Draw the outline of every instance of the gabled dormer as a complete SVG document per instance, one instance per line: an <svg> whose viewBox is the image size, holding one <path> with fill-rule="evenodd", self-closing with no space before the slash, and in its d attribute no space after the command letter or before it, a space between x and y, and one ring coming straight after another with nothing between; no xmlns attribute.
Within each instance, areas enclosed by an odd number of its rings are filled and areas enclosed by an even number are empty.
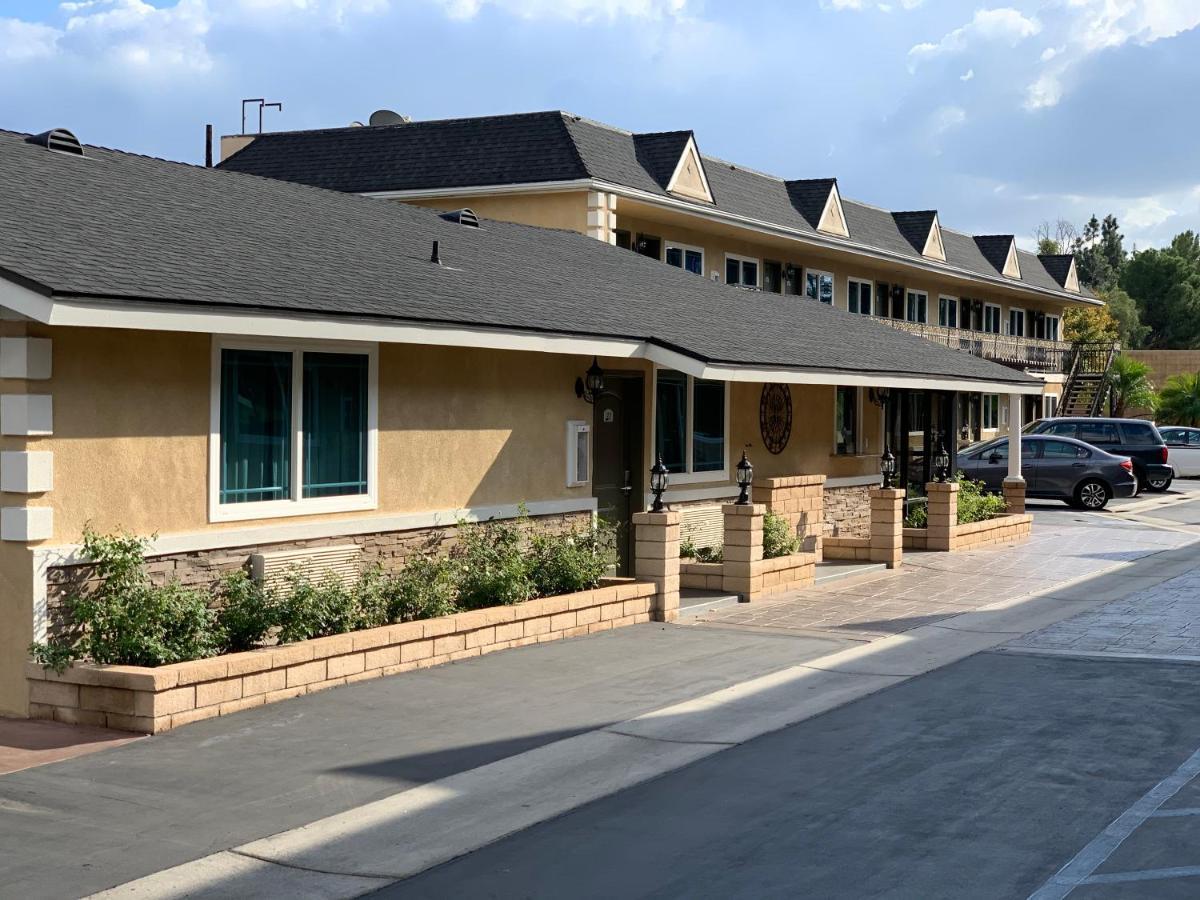
<svg viewBox="0 0 1200 900"><path fill-rule="evenodd" d="M1016 244L1014 235L989 235L985 236L975 236L974 240L981 252L991 265L1005 277L1018 280L1022 278Z"/></svg>
<svg viewBox="0 0 1200 900"><path fill-rule="evenodd" d="M821 179L803 179L786 181L785 185L792 205L812 228L818 232L846 238L850 237L836 178L823 178Z"/></svg>
<svg viewBox="0 0 1200 900"><path fill-rule="evenodd" d="M1075 257L1071 254L1056 254L1054 255L1039 255L1039 259L1048 273L1064 290L1074 293L1081 293Z"/></svg>
<svg viewBox="0 0 1200 900"><path fill-rule="evenodd" d="M714 202L702 160L697 148L694 136L691 130L633 135L633 139L638 162L666 192L688 199L709 203Z"/></svg>
<svg viewBox="0 0 1200 900"><path fill-rule="evenodd" d="M922 211L905 211L892 213L893 219L901 233L913 248L924 257L945 262L946 256L937 212L932 209Z"/></svg>

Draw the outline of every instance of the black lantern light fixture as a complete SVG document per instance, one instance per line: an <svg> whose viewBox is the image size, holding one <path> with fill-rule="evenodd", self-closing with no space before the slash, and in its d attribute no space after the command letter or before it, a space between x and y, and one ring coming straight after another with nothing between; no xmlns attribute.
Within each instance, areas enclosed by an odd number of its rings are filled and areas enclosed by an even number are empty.
<svg viewBox="0 0 1200 900"><path fill-rule="evenodd" d="M750 502L749 492L753 479L753 466L749 461L744 450L742 456L736 467L736 481L739 486L740 492L735 504L742 505L748 505Z"/></svg>
<svg viewBox="0 0 1200 900"><path fill-rule="evenodd" d="M667 488L669 481L669 473L659 454L656 462L650 469L650 486L654 499L650 512L661 512L665 510L662 501L662 496Z"/></svg>
<svg viewBox="0 0 1200 900"><path fill-rule="evenodd" d="M883 480L883 488L889 488L893 487L893 480L896 473L896 460L889 447L885 447L884 452L881 457L880 463Z"/></svg>
<svg viewBox="0 0 1200 900"><path fill-rule="evenodd" d="M599 365L595 356L591 365L583 377L577 377L575 384L575 392L577 397L583 399L589 403L594 403L598 395L604 390L605 384L604 372Z"/></svg>
<svg viewBox="0 0 1200 900"><path fill-rule="evenodd" d="M944 441L940 441L938 448L933 458L934 478L941 483L946 483L949 477L950 457L944 445Z"/></svg>

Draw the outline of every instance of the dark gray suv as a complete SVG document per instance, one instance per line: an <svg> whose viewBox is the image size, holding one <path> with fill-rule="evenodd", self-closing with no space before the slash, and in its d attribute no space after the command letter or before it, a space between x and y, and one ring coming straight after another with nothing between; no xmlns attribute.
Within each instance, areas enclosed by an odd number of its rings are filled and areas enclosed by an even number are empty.
<svg viewBox="0 0 1200 900"><path fill-rule="evenodd" d="M1114 455L1074 439L1039 435L1024 435L1022 439L1022 474L1026 481L1026 497L1061 500L1075 507L1096 510L1103 509L1112 497L1132 497L1137 491L1137 480L1129 457ZM1008 438L1003 438L959 450L958 467L967 478L983 482L989 491L1000 492L1008 471Z"/></svg>
<svg viewBox="0 0 1200 900"><path fill-rule="evenodd" d="M1174 470L1168 461L1169 451L1160 433L1152 422L1140 419L1110 418L1063 417L1036 420L1023 430L1029 434L1042 434L1074 438L1112 454L1131 457L1140 490L1163 492L1169 488L1175 475Z"/></svg>

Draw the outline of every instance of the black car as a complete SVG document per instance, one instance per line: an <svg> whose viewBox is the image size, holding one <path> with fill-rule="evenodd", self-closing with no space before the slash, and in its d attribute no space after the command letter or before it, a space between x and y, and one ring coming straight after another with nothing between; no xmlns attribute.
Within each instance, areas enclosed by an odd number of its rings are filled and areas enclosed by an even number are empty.
<svg viewBox="0 0 1200 900"><path fill-rule="evenodd" d="M1137 492L1137 481L1130 458L1111 454L1075 439L1038 435L1025 435L1021 438L1022 460L1022 476L1026 479L1026 497L1062 500L1073 506L1093 510L1103 509L1112 497L1131 497ZM1003 438L973 446L958 452L958 467L965 477L984 483L988 490L999 493L1008 473L1009 439Z"/></svg>
<svg viewBox="0 0 1200 900"><path fill-rule="evenodd" d="M1169 450L1160 433L1152 422L1140 419L1064 417L1036 420L1025 429L1026 434L1041 434L1073 438L1112 454L1131 457L1140 490L1167 491L1176 473L1168 462Z"/></svg>

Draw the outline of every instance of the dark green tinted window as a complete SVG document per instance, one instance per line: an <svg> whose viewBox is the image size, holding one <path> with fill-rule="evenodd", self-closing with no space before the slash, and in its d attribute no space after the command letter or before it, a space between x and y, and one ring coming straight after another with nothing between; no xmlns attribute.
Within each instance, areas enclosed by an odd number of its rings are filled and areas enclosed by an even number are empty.
<svg viewBox="0 0 1200 900"><path fill-rule="evenodd" d="M686 450L687 376L679 372L664 370L658 372L656 388L656 454L661 457L669 473L681 473L686 471Z"/></svg>
<svg viewBox="0 0 1200 900"><path fill-rule="evenodd" d="M234 503L283 500L290 498L291 472L291 412L292 352L225 349L221 357L220 503Z"/></svg>
<svg viewBox="0 0 1200 900"><path fill-rule="evenodd" d="M307 498L363 494L367 492L367 418L368 372L367 357L357 354L305 353L303 357L303 431L304 465L303 496Z"/></svg>

